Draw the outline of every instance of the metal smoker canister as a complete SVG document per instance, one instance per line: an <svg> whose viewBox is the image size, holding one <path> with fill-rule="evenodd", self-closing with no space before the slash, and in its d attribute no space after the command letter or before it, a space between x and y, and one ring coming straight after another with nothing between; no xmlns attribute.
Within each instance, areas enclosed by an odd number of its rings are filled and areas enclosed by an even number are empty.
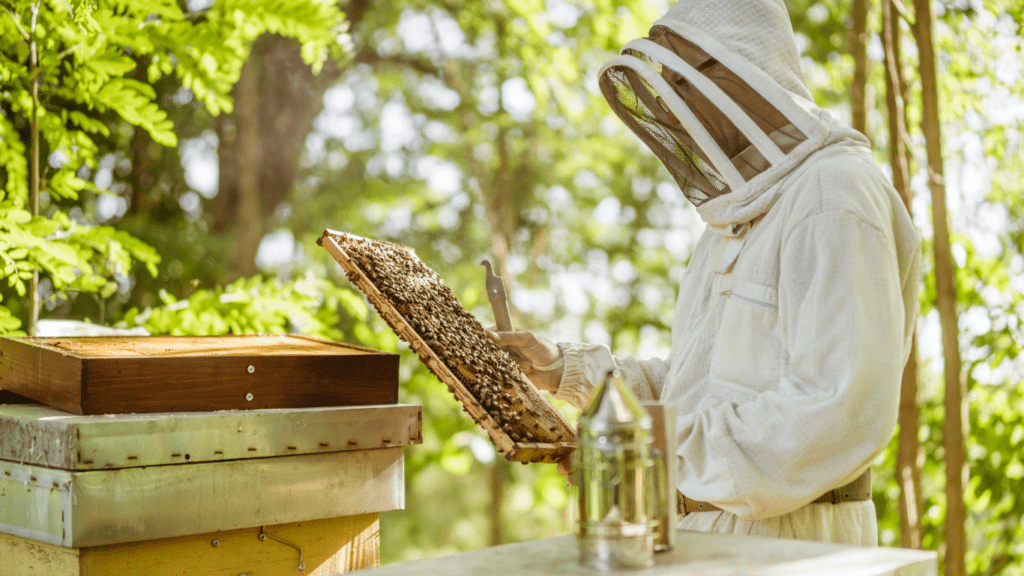
<svg viewBox="0 0 1024 576"><path fill-rule="evenodd" d="M653 565L654 541L652 526L652 512L657 507L653 475L656 471L652 455L652 425L650 417L615 372L609 372L604 381L595 391L578 421L577 465L579 505L578 542L581 554L580 563L586 567L606 571L629 568L641 568Z"/></svg>

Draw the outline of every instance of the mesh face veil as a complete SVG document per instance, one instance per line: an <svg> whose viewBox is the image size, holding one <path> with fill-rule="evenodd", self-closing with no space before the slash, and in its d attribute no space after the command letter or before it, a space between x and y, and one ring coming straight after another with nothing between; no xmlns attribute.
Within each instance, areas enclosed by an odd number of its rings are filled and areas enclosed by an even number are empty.
<svg viewBox="0 0 1024 576"><path fill-rule="evenodd" d="M778 162L808 137L763 96L733 71L672 29L671 24L655 24L647 38L629 42L617 57L605 64L599 79L601 91L615 112L663 162L689 200L697 206L737 189Z"/></svg>

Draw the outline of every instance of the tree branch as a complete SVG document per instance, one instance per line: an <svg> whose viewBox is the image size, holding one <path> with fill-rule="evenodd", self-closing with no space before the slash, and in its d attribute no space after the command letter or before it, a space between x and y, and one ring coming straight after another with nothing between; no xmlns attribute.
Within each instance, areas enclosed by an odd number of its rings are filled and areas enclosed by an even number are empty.
<svg viewBox="0 0 1024 576"><path fill-rule="evenodd" d="M24 28L21 24L15 13L10 10L9 8L5 8L5 12L8 14L15 25L21 33L23 38L26 42L30 42L30 35Z"/></svg>
<svg viewBox="0 0 1024 576"><path fill-rule="evenodd" d="M356 63L363 63L376 67L382 65L394 65L399 67L410 68L425 74L437 76L441 76L441 68L436 65L432 62L426 59L402 55L390 56L381 56L374 48L367 46L363 46L356 54L353 60Z"/></svg>
<svg viewBox="0 0 1024 576"><path fill-rule="evenodd" d="M31 81L32 106L30 122L31 154L29 198L29 207L33 217L38 217L40 213L39 203L40 189L40 155L39 110L40 105L39 90L38 47L35 40L29 35L29 42L30 51L29 60L29 66ZM36 336L40 303L38 291L39 283L39 268L38 263L33 268L33 272L30 284L28 331L29 336ZM32 6L32 15L29 32L34 35L36 28L41 0L37 0Z"/></svg>
<svg viewBox="0 0 1024 576"><path fill-rule="evenodd" d="M906 7L901 0L886 0L890 2L893 7L902 18L909 26L914 27L915 25L914 19Z"/></svg>
<svg viewBox="0 0 1024 576"><path fill-rule="evenodd" d="M349 23L350 27L350 32L354 30L362 21L367 11L367 9L370 3L370 0L352 0L347 7L342 8Z"/></svg>

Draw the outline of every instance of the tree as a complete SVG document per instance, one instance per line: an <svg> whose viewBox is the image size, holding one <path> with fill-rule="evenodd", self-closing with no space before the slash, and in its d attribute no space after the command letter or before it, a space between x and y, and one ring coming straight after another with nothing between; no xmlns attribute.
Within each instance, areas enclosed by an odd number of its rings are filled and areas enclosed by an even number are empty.
<svg viewBox="0 0 1024 576"><path fill-rule="evenodd" d="M936 68L932 35L932 19L929 1L915 0L916 23L915 30L920 57L920 76L922 84L922 130L925 136L928 162L928 180L932 198L934 237L935 278L937 297L936 304L941 320L945 391L944 441L946 470L946 553L944 563L947 576L961 576L966 574L966 525L967 517L963 493L969 477L965 444L965 428L968 421L965 384L958 338L957 293L955 271L950 245L946 201Z"/></svg>
<svg viewBox="0 0 1024 576"><path fill-rule="evenodd" d="M873 108L873 98L871 94L871 86L868 81L870 69L867 51L868 35L868 21L871 4L870 0L852 0L852 20L849 32L849 51L854 61L854 69L850 94L851 100L851 119L852 127L871 139L871 131L869 127L867 115L869 110Z"/></svg>
<svg viewBox="0 0 1024 576"><path fill-rule="evenodd" d="M248 276L256 273L256 252L263 234L264 222L280 206L287 201L299 170L299 163L315 118L323 109L323 93L337 80L348 61L329 60L318 73L302 60L299 41L275 34L265 34L256 40L235 90L237 107L233 112L217 118L215 124L219 162L219 178L217 194L210 207L210 228L214 233L237 235L237 250L230 256L231 264L228 268L233 275ZM365 11L365 2L356 2L346 10L361 16ZM349 28L358 27L358 19L348 19Z"/></svg>
<svg viewBox="0 0 1024 576"><path fill-rule="evenodd" d="M127 270L135 259L144 263L154 275L159 258L153 249L110 227L79 227L59 206L61 201L77 199L82 191L97 189L78 176L79 169L95 167L96 139L111 136L100 114L111 113L144 129L164 145L176 142L165 115L153 102L150 87L123 77L135 64L113 44L95 36L102 23L112 27L112 36L123 32L125 23L142 24L137 13L116 17L109 11L93 12L89 3L64 5L36 0L5 5L0 31L0 80L2 84L0 136L7 143L0 161L5 176L0 241L7 283L21 296L28 295L27 320L29 331L34 332L39 310L39 272L45 273L53 290L93 293L106 297L118 289L114 276ZM5 310L7 332L21 325L8 306ZM45 170L39 163L42 156L48 158Z"/></svg>
<svg viewBox="0 0 1024 576"><path fill-rule="evenodd" d="M66 299L78 294L94 294L100 302L125 289L135 261L144 264L155 277L160 259L155 250L124 231L73 216L85 196L111 193L111 189L88 180L87 175L98 168L101 148L117 147L117 119L145 131L158 145L173 146L178 142L172 123L157 101L152 83L173 76L214 114L231 108L230 92L255 37L266 31L289 35L301 40L303 59L318 66L341 50L327 22L343 21L336 7L300 0L274 2L255 10L251 2L226 0L198 13L185 12L174 0L138 0L133 2L22 0L4 3L0 24L0 135L5 142L0 158L4 176L0 228L0 248L7 285L30 300L24 312L30 332L34 330L39 308L39 272L45 276L48 297ZM0 309L4 331L14 331L21 325L17 301ZM137 159L144 160L146 139L139 138ZM145 82L138 79L137 61L146 63ZM145 186L145 177L135 182ZM101 305L101 322L106 308Z"/></svg>
<svg viewBox="0 0 1024 576"><path fill-rule="evenodd" d="M920 426L916 333L902 377L899 413L897 465L896 475L900 489L900 532L902 545L911 548L921 548L921 488L918 435ZM912 193L910 185L910 138L907 126L905 96L907 91L904 77L901 44L900 15L892 0L883 0L883 43L885 55L886 103L888 114L890 164L893 176L893 183L903 199L906 209L912 213Z"/></svg>

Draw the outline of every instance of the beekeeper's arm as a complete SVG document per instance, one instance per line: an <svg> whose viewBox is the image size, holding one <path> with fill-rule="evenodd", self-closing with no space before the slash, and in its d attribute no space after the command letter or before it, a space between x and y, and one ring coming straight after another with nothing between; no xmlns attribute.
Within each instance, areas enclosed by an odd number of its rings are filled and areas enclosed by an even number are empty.
<svg viewBox="0 0 1024 576"><path fill-rule="evenodd" d="M531 331L518 329L510 332L490 332L491 338L517 362L534 385L539 389L551 392L559 399L565 400L581 408L589 398L592 391L610 369L617 368L628 385L641 400L650 400L659 398L668 369L667 363L661 359L640 361L632 357L613 357L607 346L575 343L560 343L556 345L546 338Z"/></svg>

